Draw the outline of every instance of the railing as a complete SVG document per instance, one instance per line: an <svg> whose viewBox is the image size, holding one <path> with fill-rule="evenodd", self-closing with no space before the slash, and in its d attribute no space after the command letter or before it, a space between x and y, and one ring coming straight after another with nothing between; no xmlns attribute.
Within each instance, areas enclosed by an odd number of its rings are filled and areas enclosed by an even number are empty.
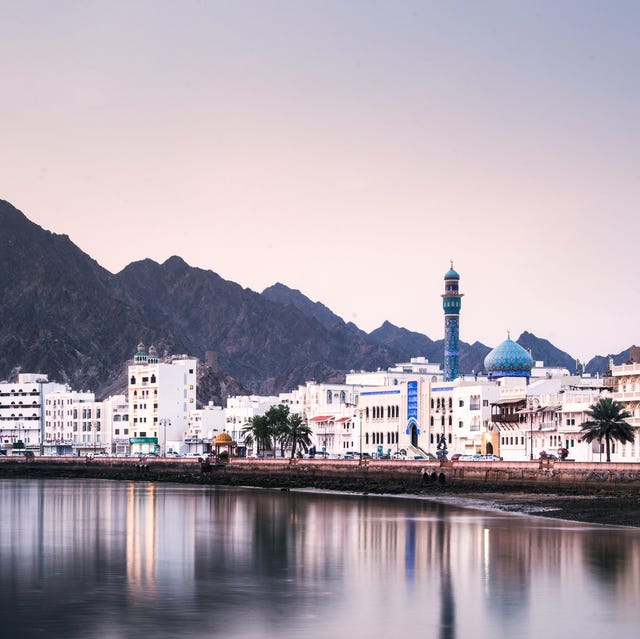
<svg viewBox="0 0 640 639"><path fill-rule="evenodd" d="M492 414L491 417L491 421L495 422L512 423L518 423L520 419L520 416L516 414Z"/></svg>

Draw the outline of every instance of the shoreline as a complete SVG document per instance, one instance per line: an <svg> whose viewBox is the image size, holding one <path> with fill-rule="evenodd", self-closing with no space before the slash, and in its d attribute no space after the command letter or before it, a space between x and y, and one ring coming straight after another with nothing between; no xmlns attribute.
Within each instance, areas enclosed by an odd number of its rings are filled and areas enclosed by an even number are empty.
<svg viewBox="0 0 640 639"><path fill-rule="evenodd" d="M595 525L640 528L640 494L633 495L626 491L599 491L571 492L548 490L541 492L524 490L520 487L516 490L503 491L494 486L478 489L460 486L450 490L443 488L438 490L398 492L359 491L301 487L289 489L301 492L346 493L356 496L373 496L424 500L464 508L507 514L540 517L562 521Z"/></svg>
<svg viewBox="0 0 640 639"><path fill-rule="evenodd" d="M434 480L432 469L410 464L400 466L393 471L391 465L382 465L383 472L376 472L376 468L351 466L336 468L322 462L312 465L278 466L272 462L244 464L234 463L206 468L196 463L155 462L148 464L113 462L87 462L83 460L20 462L5 459L0 462L0 478L65 479L104 479L120 481L145 481L197 485L264 488L278 490L313 490L360 495L399 496L506 513L515 513L583 523L640 528L640 490L636 483L601 481L580 482L550 481L544 475L528 480L501 479L488 473L482 478L457 476L445 481Z"/></svg>

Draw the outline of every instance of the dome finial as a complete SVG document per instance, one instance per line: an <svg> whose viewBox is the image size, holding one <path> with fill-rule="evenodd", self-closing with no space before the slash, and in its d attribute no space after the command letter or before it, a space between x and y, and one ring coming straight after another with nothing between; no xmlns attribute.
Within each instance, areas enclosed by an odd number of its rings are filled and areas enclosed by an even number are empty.
<svg viewBox="0 0 640 639"><path fill-rule="evenodd" d="M507 330L507 339L511 339L510 334L510 330Z"/></svg>
<svg viewBox="0 0 640 639"><path fill-rule="evenodd" d="M450 261L451 269L453 269L453 261L451 258Z"/></svg>

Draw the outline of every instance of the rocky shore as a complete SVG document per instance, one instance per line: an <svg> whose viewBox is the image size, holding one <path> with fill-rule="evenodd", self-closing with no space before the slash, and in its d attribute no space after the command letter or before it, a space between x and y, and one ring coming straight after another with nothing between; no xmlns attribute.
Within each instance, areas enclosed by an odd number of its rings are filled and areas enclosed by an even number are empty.
<svg viewBox="0 0 640 639"><path fill-rule="evenodd" d="M504 479L504 465L497 474L489 469L480 474L469 471L454 473L437 465L409 464L360 466L356 463L348 464L249 462L235 462L228 464L201 464L193 460L147 462L134 460L87 461L82 459L19 461L5 458L0 461L0 478L25 477L38 479L55 478L92 478L116 480L172 482L208 485L245 486L285 490L306 489L339 491L366 494L403 495L477 508L487 508L507 512L517 512L553 518L600 524L640 527L640 486L627 472L622 481L615 481L600 468L598 476L576 474L573 481L564 474L553 475L548 472L510 475L511 479Z"/></svg>

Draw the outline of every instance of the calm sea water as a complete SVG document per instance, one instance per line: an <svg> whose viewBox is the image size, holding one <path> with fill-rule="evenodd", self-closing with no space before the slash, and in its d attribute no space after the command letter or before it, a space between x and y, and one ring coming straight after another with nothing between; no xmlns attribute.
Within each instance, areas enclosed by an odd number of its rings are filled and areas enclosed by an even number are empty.
<svg viewBox="0 0 640 639"><path fill-rule="evenodd" d="M566 523L539 518L470 510L410 499L95 481L4 480L0 482L0 637L33 638L244 638L279 637L386 638L414 637L494 639L499 638L636 638L640 629L640 531Z"/></svg>

